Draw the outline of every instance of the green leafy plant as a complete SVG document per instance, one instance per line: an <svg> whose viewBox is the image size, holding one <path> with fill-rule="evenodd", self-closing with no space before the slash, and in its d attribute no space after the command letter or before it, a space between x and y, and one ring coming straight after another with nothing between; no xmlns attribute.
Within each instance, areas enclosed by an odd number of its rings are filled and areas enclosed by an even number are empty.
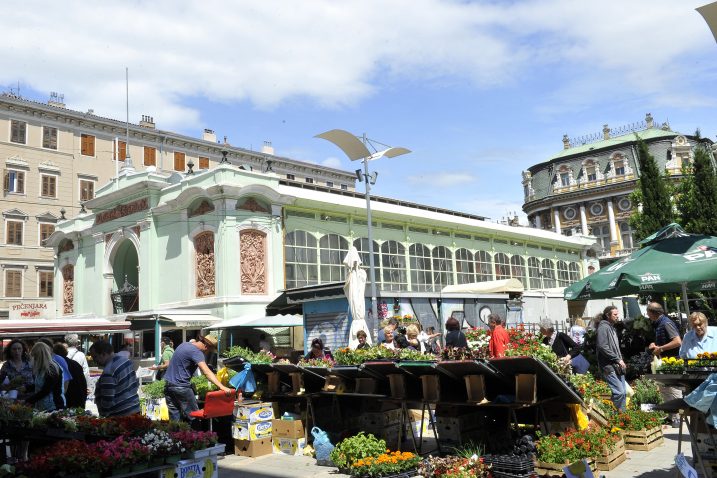
<svg viewBox="0 0 717 478"><path fill-rule="evenodd" d="M634 391L634 395L631 397L630 404L630 408L635 409L639 409L641 404L657 404L662 403L662 399L657 382L643 377L633 382L632 387Z"/></svg>
<svg viewBox="0 0 717 478"><path fill-rule="evenodd" d="M194 376L191 378L191 382L194 386L197 394L200 400L203 400L209 391L214 391L218 390L218 387L208 380L206 376L202 375Z"/></svg>
<svg viewBox="0 0 717 478"><path fill-rule="evenodd" d="M397 352L398 357L400 360L413 361L431 361L437 358L433 355L428 355L421 352L417 350L405 349L399 349Z"/></svg>
<svg viewBox="0 0 717 478"><path fill-rule="evenodd" d="M143 394L146 399L159 399L165 397L165 390L166 382L163 380L159 380L157 381L151 382L145 385L143 385L141 389Z"/></svg>
<svg viewBox="0 0 717 478"><path fill-rule="evenodd" d="M349 469L356 461L369 457L377 457L386 452L386 441L377 438L371 434L366 434L360 431L358 434L347 438L338 443L330 455L332 461L339 469Z"/></svg>
<svg viewBox="0 0 717 478"><path fill-rule="evenodd" d="M223 353L223 357L230 358L238 357L243 359L248 362L258 364L268 364L273 362L276 358L272 353L262 350L258 352L254 352L247 348L239 346L232 346Z"/></svg>
<svg viewBox="0 0 717 478"><path fill-rule="evenodd" d="M410 452L399 452L401 451L389 452L387 451L376 457L371 456L357 460L351 465L351 474L357 476L371 478L398 474L416 468L420 460L420 456Z"/></svg>
<svg viewBox="0 0 717 478"><path fill-rule="evenodd" d="M612 433L607 429L594 426L590 426L582 431L568 430L560 436L548 435L542 436L538 433L539 439L536 446L538 460L548 463L559 463L574 462L584 458L593 458L613 451L620 438L618 434Z"/></svg>
<svg viewBox="0 0 717 478"><path fill-rule="evenodd" d="M661 425L665 417L665 414L661 412L646 412L639 410L628 410L615 414L610 420L610 426L625 430L635 431L652 429Z"/></svg>
<svg viewBox="0 0 717 478"><path fill-rule="evenodd" d="M454 448L454 454L460 457L469 459L474 456L482 456L484 449L483 445L472 441L468 441L468 442L458 448Z"/></svg>

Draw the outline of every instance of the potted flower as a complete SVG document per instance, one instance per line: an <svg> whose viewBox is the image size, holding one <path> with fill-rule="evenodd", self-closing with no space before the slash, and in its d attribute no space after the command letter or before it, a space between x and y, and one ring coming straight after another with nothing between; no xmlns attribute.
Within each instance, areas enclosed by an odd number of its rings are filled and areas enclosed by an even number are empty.
<svg viewBox="0 0 717 478"><path fill-rule="evenodd" d="M181 443L185 450L183 456L192 459L204 456L208 456L209 452L203 453L197 453L195 452L205 450L217 444L218 438L216 433L212 432L205 432L189 430L184 431L179 431L170 433L170 436L175 440Z"/></svg>
<svg viewBox="0 0 717 478"><path fill-rule="evenodd" d="M181 454L186 451L182 443L172 438L169 433L161 430L152 430L146 432L140 439L140 443L148 448L150 453L150 464L153 466L161 465L166 462L170 463L178 461ZM175 461L169 457L176 457Z"/></svg>
<svg viewBox="0 0 717 478"><path fill-rule="evenodd" d="M354 462L350 469L353 476L370 478L383 477L405 472L409 470L414 470L420 461L420 457L414 453L397 451L393 452L387 451L375 457L371 456L360 459Z"/></svg>
<svg viewBox="0 0 717 478"><path fill-rule="evenodd" d="M367 434L360 432L352 437L346 438L338 443L331 452L330 459L340 470L349 472L354 463L362 459L369 457L376 457L386 452L386 441L377 438L372 434Z"/></svg>
<svg viewBox="0 0 717 478"><path fill-rule="evenodd" d="M491 475L490 471L491 467L483 462L483 459L475 455L468 457L452 456L438 457L429 456L426 460L421 462L418 468L418 474L423 477L428 478L439 478L443 477L460 478L464 477L477 478L489 478Z"/></svg>

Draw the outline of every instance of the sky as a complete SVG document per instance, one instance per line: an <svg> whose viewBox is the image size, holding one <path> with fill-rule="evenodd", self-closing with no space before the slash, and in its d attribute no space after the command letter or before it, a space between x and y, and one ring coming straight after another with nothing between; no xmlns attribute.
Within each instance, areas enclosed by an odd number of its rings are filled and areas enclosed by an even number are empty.
<svg viewBox="0 0 717 478"><path fill-rule="evenodd" d="M234 146L257 150L269 140L277 155L352 171L360 166L347 159L339 148L313 136L336 127L387 145L407 147L413 153L371 163L379 175L374 194L482 215L497 220L522 209L521 171L561 151L563 134L575 137L602 132L604 123L613 128L643 120L649 111L658 123L669 122L673 130L690 134L699 128L703 136L717 139L717 43L696 8L710 0L533 0L454 1L442 0L305 0L217 1L153 0L57 1L25 0L3 10L0 21L4 39L0 77L0 93L20 88L22 97L45 102L52 92L60 92L69 108L122 120L125 116L125 68L129 68L129 118L136 124L143 114L153 116L157 127L199 138L206 127Z"/></svg>

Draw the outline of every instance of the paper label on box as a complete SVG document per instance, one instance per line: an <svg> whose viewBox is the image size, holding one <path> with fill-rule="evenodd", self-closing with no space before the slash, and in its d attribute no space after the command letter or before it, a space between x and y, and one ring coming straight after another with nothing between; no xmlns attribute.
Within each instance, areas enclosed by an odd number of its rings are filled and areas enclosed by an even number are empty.
<svg viewBox="0 0 717 478"><path fill-rule="evenodd" d="M270 421L257 422L253 423L245 421L235 421L232 431L232 435L234 439L254 440L271 436L272 430L272 422Z"/></svg>
<svg viewBox="0 0 717 478"><path fill-rule="evenodd" d="M297 455L301 455L305 446L305 438L292 438L274 437L272 441L273 442L274 452L280 454Z"/></svg>
<svg viewBox="0 0 717 478"><path fill-rule="evenodd" d="M255 405L248 405L238 406L235 411L235 416L237 420L249 421L250 422L266 421L274 418L272 403L259 403Z"/></svg>

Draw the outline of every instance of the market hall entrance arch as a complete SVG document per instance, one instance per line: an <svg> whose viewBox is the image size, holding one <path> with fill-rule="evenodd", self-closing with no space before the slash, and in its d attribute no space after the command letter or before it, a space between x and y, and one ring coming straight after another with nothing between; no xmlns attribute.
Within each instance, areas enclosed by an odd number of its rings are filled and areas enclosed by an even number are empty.
<svg viewBox="0 0 717 478"><path fill-rule="evenodd" d="M122 237L110 242L109 254L105 276L111 289L110 296L114 314L131 312L139 310L139 256L137 246L131 237Z"/></svg>

